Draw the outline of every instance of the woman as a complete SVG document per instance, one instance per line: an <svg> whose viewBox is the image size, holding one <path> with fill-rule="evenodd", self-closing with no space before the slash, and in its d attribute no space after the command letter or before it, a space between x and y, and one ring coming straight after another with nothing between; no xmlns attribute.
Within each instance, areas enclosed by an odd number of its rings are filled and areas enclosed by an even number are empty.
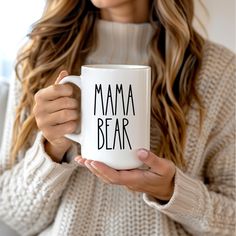
<svg viewBox="0 0 236 236"><path fill-rule="evenodd" d="M29 36L29 41L19 56L16 71L20 82L13 81L10 95L0 168L0 210L1 219L22 235L81 236L104 235L108 236L133 235L233 235L235 219L235 189L234 134L235 130L234 111L235 96L234 91L235 55L223 47L204 40L192 27L193 5L192 0L177 0L173 1L157 0L120 0L110 1L106 0L78 1L51 0L47 2L43 16L34 26ZM150 168L143 170L117 171L101 163L84 159L78 155L79 149L77 145L64 138L64 134L74 132L79 120L79 103L73 95L75 89L69 85L58 85L59 81L68 74L80 74L79 68L84 64L95 64L97 63L136 64L149 64L152 68L152 109L151 132L151 150L138 150L139 158Z"/></svg>

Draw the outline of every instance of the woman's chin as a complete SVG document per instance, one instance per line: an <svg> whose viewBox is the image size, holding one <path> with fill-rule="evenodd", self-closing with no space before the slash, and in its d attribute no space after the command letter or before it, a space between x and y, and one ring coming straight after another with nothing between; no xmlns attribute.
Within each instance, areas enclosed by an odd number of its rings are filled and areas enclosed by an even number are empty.
<svg viewBox="0 0 236 236"><path fill-rule="evenodd" d="M131 0L111 0L113 1L109 0L91 0L91 1L95 7L102 9L107 8L114 8L126 3L131 2Z"/></svg>

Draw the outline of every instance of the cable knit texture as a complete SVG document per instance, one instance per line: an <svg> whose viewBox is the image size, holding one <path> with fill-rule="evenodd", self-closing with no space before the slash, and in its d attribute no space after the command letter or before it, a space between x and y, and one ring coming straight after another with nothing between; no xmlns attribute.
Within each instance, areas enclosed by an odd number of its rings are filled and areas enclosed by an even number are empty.
<svg viewBox="0 0 236 236"><path fill-rule="evenodd" d="M141 193L134 193L121 186L109 185L102 182L85 168L78 165L72 159L80 149L75 145L67 156L67 160L61 164L54 163L44 150L42 133L38 133L30 149L22 150L14 167L10 169L10 148L15 110L21 94L21 86L16 80L12 80L3 143L0 158L0 218L23 236L34 235L49 236L139 236L212 235L234 235L235 225L235 64L235 55L224 47L210 42L205 42L203 63L198 80L197 87L207 112L203 123L202 130L199 134L199 116L194 103L187 115L188 126L187 131L187 139L184 156L187 163L186 171L176 170L174 194L168 203L163 206L149 195ZM147 64L148 60L147 46L153 33L150 24L127 24L107 22L101 20L98 24L98 48L88 56L86 63L108 63ZM151 147L152 151L159 143L159 129L154 119L151 119Z"/></svg>

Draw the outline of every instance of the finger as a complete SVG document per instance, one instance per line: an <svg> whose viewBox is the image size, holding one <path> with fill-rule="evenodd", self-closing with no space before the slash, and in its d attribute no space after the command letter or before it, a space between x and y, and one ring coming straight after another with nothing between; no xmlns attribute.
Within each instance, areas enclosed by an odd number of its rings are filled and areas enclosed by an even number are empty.
<svg viewBox="0 0 236 236"><path fill-rule="evenodd" d="M118 180L119 179L118 172L114 169L108 166L103 163L97 161L93 161L92 160L91 165L95 170L96 168L96 171L103 175L105 178L109 179L112 184L120 184Z"/></svg>
<svg viewBox="0 0 236 236"><path fill-rule="evenodd" d="M60 138L64 136L66 134L74 133L76 131L78 123L75 121L68 121L70 122L66 122L66 123L54 126L47 127L47 130L45 131L42 129L45 135L49 140L54 139Z"/></svg>
<svg viewBox="0 0 236 236"><path fill-rule="evenodd" d="M80 164L80 165L85 166L85 161L87 160L81 157L83 156L78 155L80 156L77 156L73 159Z"/></svg>
<svg viewBox="0 0 236 236"><path fill-rule="evenodd" d="M111 183L109 179L104 175L102 174L95 168L91 165L92 160L85 160L85 161L84 163L87 168L100 179L104 182L109 184Z"/></svg>
<svg viewBox="0 0 236 236"><path fill-rule="evenodd" d="M35 94L35 99L36 103L40 103L42 101L51 101L61 97L69 97L73 95L73 88L71 85L67 84L55 84L40 90Z"/></svg>
<svg viewBox="0 0 236 236"><path fill-rule="evenodd" d="M139 150L138 150L137 154L140 160L145 164L151 168L151 172L152 171L160 175L167 175L171 169L172 167L172 163L166 159L160 158L153 153L145 149L141 149Z"/></svg>
<svg viewBox="0 0 236 236"><path fill-rule="evenodd" d="M74 93L73 92L73 97L74 97L78 100L80 100L80 88L79 88L75 85L73 83L69 83L72 88ZM55 83L56 84L57 84L66 76L68 76L68 72L66 70L62 70L64 71L61 71Z"/></svg>
<svg viewBox="0 0 236 236"><path fill-rule="evenodd" d="M79 108L79 105L77 100L73 98L69 97L62 97L52 101L48 102L42 109L44 109L44 112L51 113L53 113L62 110L66 109L70 110L71 109L75 109L75 110Z"/></svg>
<svg viewBox="0 0 236 236"><path fill-rule="evenodd" d="M45 123L47 123L49 125L56 125L65 123L71 121L76 121L80 118L79 113L77 110L69 110L67 109L65 110L58 111L50 114L49 113L47 118L45 118Z"/></svg>
<svg viewBox="0 0 236 236"><path fill-rule="evenodd" d="M126 171L127 170L118 171L108 166L103 163L95 161L94 160L91 164L97 171L103 175L108 179L109 179L111 183L118 185L125 185L136 186L140 184L144 183L143 175L142 170L135 169Z"/></svg>
<svg viewBox="0 0 236 236"><path fill-rule="evenodd" d="M118 185L123 185L128 187L131 188L136 191L141 191L141 189L145 189L148 185L155 185L159 182L160 178L159 176L154 173L142 170L135 169L126 171L127 170L118 171L100 162L95 161L91 161L91 165L96 171L101 176L105 179L109 180L110 183Z"/></svg>
<svg viewBox="0 0 236 236"><path fill-rule="evenodd" d="M64 77L68 76L68 72L66 70L62 70L56 80L55 84L58 84Z"/></svg>

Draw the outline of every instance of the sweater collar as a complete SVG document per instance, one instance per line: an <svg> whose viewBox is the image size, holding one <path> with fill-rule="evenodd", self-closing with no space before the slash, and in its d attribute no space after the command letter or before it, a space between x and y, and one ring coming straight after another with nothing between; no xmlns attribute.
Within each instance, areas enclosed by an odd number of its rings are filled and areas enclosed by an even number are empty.
<svg viewBox="0 0 236 236"><path fill-rule="evenodd" d="M131 64L148 64L148 46L152 36L153 32L152 27L150 23L142 23L138 24L134 23L121 23L109 21L102 20L98 20L97 25L97 46L95 50L90 54L88 58L88 62L93 63L108 63Z"/></svg>

